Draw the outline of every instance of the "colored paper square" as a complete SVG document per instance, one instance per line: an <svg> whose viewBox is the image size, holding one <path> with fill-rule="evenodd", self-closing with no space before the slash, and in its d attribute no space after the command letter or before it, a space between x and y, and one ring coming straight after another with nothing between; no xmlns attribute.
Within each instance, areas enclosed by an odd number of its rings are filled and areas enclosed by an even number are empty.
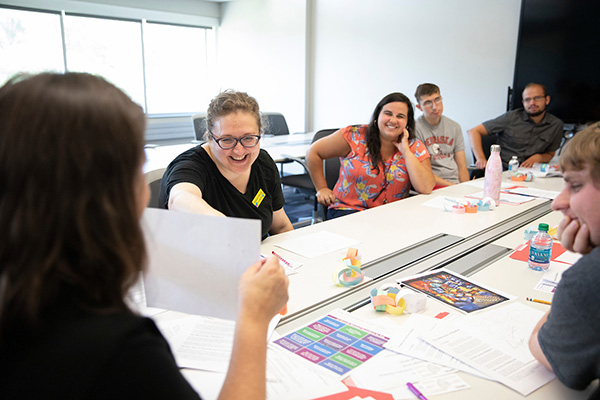
<svg viewBox="0 0 600 400"><path fill-rule="evenodd" d="M332 332L336 330L326 325L319 322L316 322L308 326L310 328L318 332L328 335Z"/></svg>
<svg viewBox="0 0 600 400"><path fill-rule="evenodd" d="M372 355L361 351L353 347L348 347L341 352L356 359L361 362L367 361L370 357L371 359Z"/></svg>
<svg viewBox="0 0 600 400"><path fill-rule="evenodd" d="M322 318L317 322L320 322L335 329L339 329L346 325L346 324L340 321L329 316Z"/></svg>
<svg viewBox="0 0 600 400"><path fill-rule="evenodd" d="M295 352L301 349L302 347L293 342L288 340L284 337L279 339L274 342L275 343L286 349L290 351Z"/></svg>
<svg viewBox="0 0 600 400"><path fill-rule="evenodd" d="M296 332L292 332L292 333L286 336L291 341L296 343L300 346L304 347L309 345L315 341L309 339L304 336L301 335Z"/></svg>
<svg viewBox="0 0 600 400"><path fill-rule="evenodd" d="M350 371L350 368L329 359L325 359L327 360L322 361L319 365L332 371L340 375L342 375Z"/></svg>
<svg viewBox="0 0 600 400"><path fill-rule="evenodd" d="M340 353L336 353L335 355L330 358L330 359L350 368L351 369L355 368L363 363L354 358L344 354Z"/></svg>
<svg viewBox="0 0 600 400"><path fill-rule="evenodd" d="M370 343L376 346L383 347L384 344L389 340L388 338L380 337L374 335L368 334L370 335L365 336L362 340L368 343Z"/></svg>
<svg viewBox="0 0 600 400"><path fill-rule="evenodd" d="M343 332L347 334L355 337L359 339L360 339L367 335L368 333L362 330L357 328L350 325L347 325L340 329L340 332Z"/></svg>
<svg viewBox="0 0 600 400"><path fill-rule="evenodd" d="M325 357L329 357L336 353L337 351L330 348L330 347L323 345L319 343L314 343L306 347L310 350Z"/></svg>
<svg viewBox="0 0 600 400"><path fill-rule="evenodd" d="M335 332L332 332L332 334L328 336L339 341L340 341L348 345L353 343L357 341L357 338L354 337L338 331Z"/></svg>
<svg viewBox="0 0 600 400"><path fill-rule="evenodd" d="M347 347L348 345L340 341L334 339L330 337L325 337L318 342L321 343L333 349L334 350L339 351Z"/></svg>
<svg viewBox="0 0 600 400"><path fill-rule="evenodd" d="M302 349L295 353L296 354L306 359L307 360L317 364L324 360L326 357L309 350L305 348L306 349Z"/></svg>
<svg viewBox="0 0 600 400"><path fill-rule="evenodd" d="M364 352L369 354L374 355L378 354L382 349L383 351L382 347L376 346L370 343L363 341L359 341L352 345L358 349Z"/></svg>
<svg viewBox="0 0 600 400"><path fill-rule="evenodd" d="M321 339L326 335L323 334L306 327L303 328L297 331L300 334L314 341L317 341Z"/></svg>

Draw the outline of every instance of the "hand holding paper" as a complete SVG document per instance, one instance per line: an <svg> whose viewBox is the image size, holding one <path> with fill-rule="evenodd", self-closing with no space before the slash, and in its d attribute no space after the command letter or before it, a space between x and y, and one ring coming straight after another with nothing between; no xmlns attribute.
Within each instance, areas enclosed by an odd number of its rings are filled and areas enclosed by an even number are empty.
<svg viewBox="0 0 600 400"><path fill-rule="evenodd" d="M288 299L288 289L289 281L283 268L279 264L277 257L270 257L257 262L249 267L241 276L239 285L240 303L239 308L242 313L246 313L256 319L263 319L266 324L284 307Z"/></svg>

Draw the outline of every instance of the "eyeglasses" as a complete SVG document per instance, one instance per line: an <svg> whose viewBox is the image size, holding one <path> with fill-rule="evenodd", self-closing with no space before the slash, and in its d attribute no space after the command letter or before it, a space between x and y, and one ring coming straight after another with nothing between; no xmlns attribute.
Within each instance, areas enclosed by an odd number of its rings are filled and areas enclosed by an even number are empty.
<svg viewBox="0 0 600 400"><path fill-rule="evenodd" d="M231 149L237 146L238 142L245 148L250 148L256 146L259 142L261 136L255 135L248 135L243 137L239 139L231 137L227 137L219 138L215 137L211 132L209 134L219 147L224 150Z"/></svg>
<svg viewBox="0 0 600 400"><path fill-rule="evenodd" d="M428 108L433 106L433 104L438 105L442 102L442 98L441 96L436 98L432 101L433 100L428 100L423 103L423 107L427 107Z"/></svg>
<svg viewBox="0 0 600 400"><path fill-rule="evenodd" d="M542 100L545 99L545 96L536 96L532 98L524 98L523 101L525 103L529 103L533 101L537 102Z"/></svg>

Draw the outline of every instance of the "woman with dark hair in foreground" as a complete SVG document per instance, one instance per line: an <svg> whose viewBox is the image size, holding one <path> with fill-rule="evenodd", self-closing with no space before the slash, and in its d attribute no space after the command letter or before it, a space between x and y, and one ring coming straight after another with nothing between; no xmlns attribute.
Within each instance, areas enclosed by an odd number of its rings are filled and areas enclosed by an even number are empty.
<svg viewBox="0 0 600 400"><path fill-rule="evenodd" d="M134 314L124 302L124 297L145 266L146 251L139 220L149 199L149 190L142 174L145 118L142 109L118 89L101 78L80 73L46 74L13 79L0 89L0 225L3 231L0 255L0 399L49 398L66 399L199 398L179 372L168 345L151 320ZM268 323L287 301L287 279L275 258L253 264L240 279L240 308L230 366L220 398L265 398L266 335Z"/></svg>

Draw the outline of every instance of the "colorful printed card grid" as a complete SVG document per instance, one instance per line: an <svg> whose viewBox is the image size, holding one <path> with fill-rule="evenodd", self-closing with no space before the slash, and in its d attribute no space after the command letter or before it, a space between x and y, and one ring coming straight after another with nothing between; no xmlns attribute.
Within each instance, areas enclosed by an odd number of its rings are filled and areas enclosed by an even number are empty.
<svg viewBox="0 0 600 400"><path fill-rule="evenodd" d="M381 351L388 338L365 330L361 328L342 321L329 315L313 323L287 335L275 341L277 344L303 358L330 370L339 375L343 375L362 364Z"/></svg>

